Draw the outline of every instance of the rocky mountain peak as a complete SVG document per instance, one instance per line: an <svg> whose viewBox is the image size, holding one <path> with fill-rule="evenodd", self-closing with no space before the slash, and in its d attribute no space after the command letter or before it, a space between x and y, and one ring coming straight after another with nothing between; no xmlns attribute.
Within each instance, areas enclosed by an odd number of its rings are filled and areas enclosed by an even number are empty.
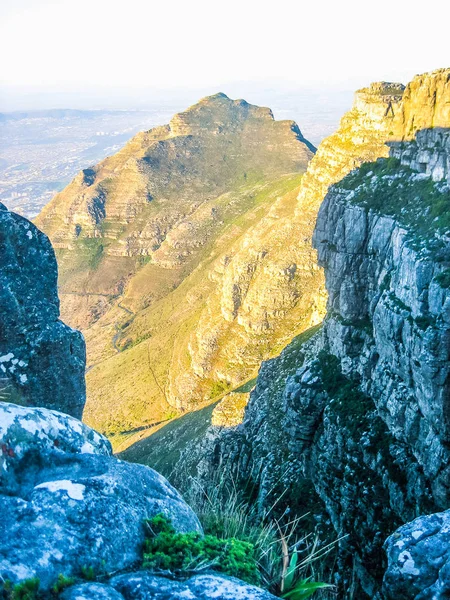
<svg viewBox="0 0 450 600"><path fill-rule="evenodd" d="M414 139L416 132L428 127L448 127L450 122L450 103L448 99L450 95L450 67L415 76L406 87L403 97L401 111L396 122L397 126L395 131L396 135L403 135L403 139Z"/></svg>
<svg viewBox="0 0 450 600"><path fill-rule="evenodd" d="M175 115L170 122L170 129L174 135L184 135L205 133L216 134L234 130L250 119L266 119L274 122L273 112L268 108L252 105L242 99L232 100L222 92L206 97L184 111Z"/></svg>

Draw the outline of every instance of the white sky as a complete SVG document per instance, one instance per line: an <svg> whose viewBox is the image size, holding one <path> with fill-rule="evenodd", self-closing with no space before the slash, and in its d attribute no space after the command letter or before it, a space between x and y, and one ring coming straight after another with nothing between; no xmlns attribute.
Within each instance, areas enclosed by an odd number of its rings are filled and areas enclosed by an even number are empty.
<svg viewBox="0 0 450 600"><path fill-rule="evenodd" d="M276 0L271 3L248 0L0 0L0 54L3 58L0 73L1 87L27 86L53 89L128 88L213 88L227 82L279 80L297 86L352 85L352 81L395 80L408 81L414 74L450 65L450 0L380 0L368 2L361 0Z"/></svg>

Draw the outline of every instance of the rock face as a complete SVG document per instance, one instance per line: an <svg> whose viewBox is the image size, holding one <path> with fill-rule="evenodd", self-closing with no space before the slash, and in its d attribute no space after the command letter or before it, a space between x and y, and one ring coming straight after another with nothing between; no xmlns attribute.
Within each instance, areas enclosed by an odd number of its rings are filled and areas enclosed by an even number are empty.
<svg viewBox="0 0 450 600"><path fill-rule="evenodd" d="M404 144L401 142L391 142L391 155L399 159L402 165L407 166L414 170L429 176L435 181L446 181L450 184L450 165L449 161L450 151L450 134L447 128L441 127L435 127L431 129L424 129L417 132L415 140L408 144Z"/></svg>
<svg viewBox="0 0 450 600"><path fill-rule="evenodd" d="M80 417L85 403L85 349L83 337L80 333L68 327L59 320L59 302L57 292L57 267L54 253L48 238L26 219L10 212L0 203L0 250L1 260L0 283L0 399L10 399L21 403L59 409L69 414Z"/></svg>
<svg viewBox="0 0 450 600"><path fill-rule="evenodd" d="M48 409L27 408L3 402L0 406L0 444L2 452L0 462L0 582L10 581L13 585L37 577L41 594L47 593L61 576L80 578L87 569L104 583L91 582L72 585L60 597L66 600L149 600L153 598L175 600L181 598L231 600L270 600L275 597L265 591L230 577L219 575L213 572L194 576L184 582L157 576L147 571L132 572L141 563L144 538L144 520L161 513L167 516L178 532L203 531L197 517L167 480L148 467L126 463L111 456L111 448L108 440L72 417Z"/></svg>
<svg viewBox="0 0 450 600"><path fill-rule="evenodd" d="M112 457L108 441L75 419L54 411L21 407L3 402L0 406L0 442L2 450L0 488L0 576L13 582L38 577L43 591L54 584L59 575L80 575L83 568L92 568L96 574L115 572L129 567L139 562L144 535L144 520L162 512L171 519L176 529L182 532L202 530L197 517L162 476L147 467L128 464Z"/></svg>
<svg viewBox="0 0 450 600"><path fill-rule="evenodd" d="M327 316L322 327L307 343L301 335L275 359L263 364L242 425L234 429L209 431L207 448L190 449L183 458L191 456L204 478L221 468L251 485L262 511L282 496L282 507L301 514L312 510L323 529L330 523L341 539L338 564L340 597L345 598L350 588L351 572L357 577L356 597L378 599L383 572L382 542L401 524L423 513L447 509L450 498L449 408L450 388L450 278L448 268L450 257L447 172L448 152L445 116L450 96L450 70L417 77L406 89L401 103L393 106L392 135L404 140L393 144L390 157L361 167L330 188L319 212L314 238L321 266L325 268L328 295ZM302 184L322 180L315 166L321 154L320 148ZM439 129L430 131L432 115L439 115ZM420 123L425 131L410 133L410 123ZM422 101L425 105L415 121L414 117ZM381 115L380 108L373 108L371 115ZM300 198L308 191L302 187Z"/></svg>

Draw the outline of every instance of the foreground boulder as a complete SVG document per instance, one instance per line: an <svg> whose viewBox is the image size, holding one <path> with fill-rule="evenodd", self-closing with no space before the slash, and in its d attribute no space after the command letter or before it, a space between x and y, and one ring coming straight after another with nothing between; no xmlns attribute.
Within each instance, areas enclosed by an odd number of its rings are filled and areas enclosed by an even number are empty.
<svg viewBox="0 0 450 600"><path fill-rule="evenodd" d="M17 582L38 576L42 590L52 587L59 574L80 576L86 568L96 574L114 573L140 562L144 537L144 520L160 513L168 515L177 531L202 531L196 516L173 487L161 476L150 468L120 461L112 457L108 441L78 421L54 411L22 407L0 402L0 440L2 456L0 466L0 578Z"/></svg>
<svg viewBox="0 0 450 600"><path fill-rule="evenodd" d="M74 418L48 409L29 408L0 402L0 582L9 581L14 584L38 578L40 594L55 596L50 590L58 579L69 584L68 577L101 580L71 585L61 595L62 600L167 600L215 598L219 600L271 600L276 597L265 591L234 578L206 572L181 581L138 570L142 560L142 548L145 537L144 520L161 513L167 516L178 532L202 531L200 522L175 489L160 475L148 467L123 462L112 457L110 444L105 438Z"/></svg>
<svg viewBox="0 0 450 600"><path fill-rule="evenodd" d="M242 582L235 578L210 573L196 576L181 582L143 572L138 572L119 576L112 579L108 585L86 583L69 588L62 596L63 600L149 600L153 599L164 600L204 600L213 598L217 600L274 600L275 596L259 588Z"/></svg>
<svg viewBox="0 0 450 600"><path fill-rule="evenodd" d="M450 511L422 516L399 528L386 542L385 547L388 559L388 567L384 579L384 592L387 600L439 600L450 597Z"/></svg>
<svg viewBox="0 0 450 600"><path fill-rule="evenodd" d="M0 202L0 398L33 406L42 406L63 411L77 417L81 417L85 401L85 346L83 336L59 320L59 301L57 293L57 265L53 249L47 237L25 218L10 212Z"/></svg>

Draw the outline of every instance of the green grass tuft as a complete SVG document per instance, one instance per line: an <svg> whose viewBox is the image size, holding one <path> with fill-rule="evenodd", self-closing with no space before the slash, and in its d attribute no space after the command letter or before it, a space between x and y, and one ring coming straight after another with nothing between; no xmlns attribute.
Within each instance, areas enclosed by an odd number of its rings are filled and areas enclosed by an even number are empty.
<svg viewBox="0 0 450 600"><path fill-rule="evenodd" d="M255 557L255 549L253 544L234 538L222 539L212 535L202 535L194 532L188 533L177 533L169 520L161 514L147 521L147 537L145 541L143 567L152 570L162 570L180 574L196 572L213 568L214 569L252 584L259 584L260 580L259 573Z"/></svg>

